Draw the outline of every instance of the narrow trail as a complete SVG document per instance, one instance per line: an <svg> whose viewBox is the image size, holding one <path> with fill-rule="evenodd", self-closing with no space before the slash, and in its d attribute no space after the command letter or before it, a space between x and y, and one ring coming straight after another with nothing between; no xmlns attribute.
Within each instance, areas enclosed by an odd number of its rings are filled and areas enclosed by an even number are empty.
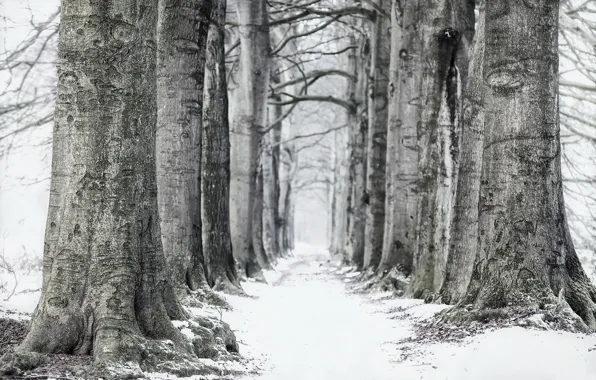
<svg viewBox="0 0 596 380"><path fill-rule="evenodd" d="M239 340L241 354L257 368L256 373L245 376L237 380L501 380L560 380L570 378L577 380L593 380L596 372L596 336L515 327L499 329L475 336L458 343L435 342L431 343L408 339L416 335L413 328L415 322L428 318L446 306L425 304L418 300L398 299L382 293L364 295L352 293L346 285L352 275L339 268L322 249L304 246L291 259L281 262L276 272L266 272L270 284L248 282L243 284L246 291L255 298L229 296L235 310L222 317L233 327Z"/></svg>
<svg viewBox="0 0 596 380"><path fill-rule="evenodd" d="M374 312L372 304L366 302L358 296L348 293L345 285L335 272L336 268L326 254L314 252L297 257L267 291L259 294L259 299L242 305L242 312L250 329L238 332L241 341L250 342L251 346L243 348L266 355L263 375L243 379L278 380L328 380L332 379L353 380L376 380L395 379L395 363L397 359L385 349L388 338L395 341L408 335L409 331L400 331L382 315Z"/></svg>

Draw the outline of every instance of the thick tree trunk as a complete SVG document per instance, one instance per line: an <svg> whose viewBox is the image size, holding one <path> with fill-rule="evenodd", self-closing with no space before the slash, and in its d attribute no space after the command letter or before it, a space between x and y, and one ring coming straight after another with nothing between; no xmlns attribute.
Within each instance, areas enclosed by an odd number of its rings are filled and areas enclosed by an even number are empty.
<svg viewBox="0 0 596 380"><path fill-rule="evenodd" d="M42 295L33 317L28 334L18 352L93 354L96 362L139 362L150 339L171 339L182 349L187 349L182 336L169 319L184 317L167 272L160 236L155 169L156 97L156 2L151 2L140 11L135 1L106 1L83 4L73 0L63 0L59 41L58 94L56 103L51 193L47 224Z"/></svg>
<svg viewBox="0 0 596 380"><path fill-rule="evenodd" d="M391 23L391 0L377 0L375 4L381 11L377 12L371 40L370 87L368 91L368 124L369 128L367 142L367 180L365 197L366 217L364 257L364 268L377 268L381 260L383 244L383 238L385 214L385 172L388 113L388 93L390 59Z"/></svg>
<svg viewBox="0 0 596 380"><path fill-rule="evenodd" d="M228 102L224 47L225 29L226 0L213 0L213 4L207 44L204 100L203 109L201 173L201 191L202 233L203 250L205 254L207 280L213 289L234 293L242 292L242 288L238 280L231 242L229 217L230 151L228 112Z"/></svg>
<svg viewBox="0 0 596 380"><path fill-rule="evenodd" d="M351 149L350 166L352 191L351 198L351 219L349 225L346 251L349 262L356 266L358 270L362 270L364 262L364 254L366 215L366 170L367 166L366 153L368 130L367 101L368 78L369 74L370 42L368 38L363 38L360 44L356 66L356 73L357 80L353 98L356 104L355 108L349 111L349 122L351 137Z"/></svg>
<svg viewBox="0 0 596 380"><path fill-rule="evenodd" d="M441 303L454 304L458 302L466 292L470 279L477 250L478 234L478 208L484 137L484 106L483 102L485 90L483 75L484 45L485 45L484 30L485 21L484 0L478 4L479 14L470 62L469 77L466 85L463 109L462 144L453 221L444 281L439 292Z"/></svg>
<svg viewBox="0 0 596 380"><path fill-rule="evenodd" d="M175 286L182 296L187 289L196 290L201 286L206 286L203 251L201 242L200 179L201 112L202 106L205 56L205 47L212 1L190 1L182 5L173 0L160 0L158 16L157 93L157 177L159 210L164 251Z"/></svg>
<svg viewBox="0 0 596 380"><path fill-rule="evenodd" d="M538 312L564 300L592 328L596 328L596 292L583 270L571 242L564 208L561 173L561 155L558 107L558 1L538 0L531 2L486 2L486 41L484 61L484 76L487 89L485 99L485 136L479 207L479 253L466 299L477 309L520 307Z"/></svg>
<svg viewBox="0 0 596 380"><path fill-rule="evenodd" d="M253 214L256 197L257 165L261 132L265 124L270 60L270 46L267 13L267 5L265 0L236 0L241 48L240 52L237 97L234 112L234 121L232 139L232 180L231 187L232 233L234 254L244 274L249 277L263 278L253 244Z"/></svg>
<svg viewBox="0 0 596 380"><path fill-rule="evenodd" d="M423 108L420 113L420 126L417 131L420 150L419 163L417 223L417 241L413 264L414 270L409 292L414 296L427 299L439 290L444 274L448 248L459 158L461 105L462 88L467 74L467 51L473 27L473 7L468 0L447 1L441 0L433 8L436 13L429 12L423 21L422 46L425 58L421 91Z"/></svg>
<svg viewBox="0 0 596 380"><path fill-rule="evenodd" d="M387 143L386 178L386 209L382 257L379 269L382 274L397 265L406 274L411 273L412 261L416 239L418 161L417 130L419 120L423 64L420 42L422 29L420 12L427 12L428 9L419 8L416 1L406 3L402 0L393 0L390 73Z"/></svg>

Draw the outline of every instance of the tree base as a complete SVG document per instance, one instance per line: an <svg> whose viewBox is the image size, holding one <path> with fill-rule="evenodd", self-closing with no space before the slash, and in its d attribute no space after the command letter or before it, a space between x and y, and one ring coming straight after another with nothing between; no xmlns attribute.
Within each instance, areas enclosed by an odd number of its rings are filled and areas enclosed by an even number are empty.
<svg viewBox="0 0 596 380"><path fill-rule="evenodd" d="M94 346L94 367L70 368L68 372L84 374L80 378L130 379L144 378L149 372L166 372L182 377L213 374L221 375L225 368L218 366L217 362L205 361L200 359L237 360L239 349L235 335L228 324L212 317L198 316L185 321L177 321L177 332L184 336L184 343L175 343L171 340L148 339L137 333L118 333L118 339L113 331L106 333L99 331ZM47 364L50 369L55 370L47 354L26 351L19 351L5 354L0 360L0 376L22 376L38 367ZM41 369L32 373L45 370Z"/></svg>
<svg viewBox="0 0 596 380"><path fill-rule="evenodd" d="M508 307L492 309L473 309L471 305L463 306L458 306L447 309L439 314L438 318L440 322L458 326L467 326L474 324L488 327L502 327L517 326L535 328L546 330L559 330L577 333L590 333L594 331L565 303L548 305L542 308L524 307Z"/></svg>

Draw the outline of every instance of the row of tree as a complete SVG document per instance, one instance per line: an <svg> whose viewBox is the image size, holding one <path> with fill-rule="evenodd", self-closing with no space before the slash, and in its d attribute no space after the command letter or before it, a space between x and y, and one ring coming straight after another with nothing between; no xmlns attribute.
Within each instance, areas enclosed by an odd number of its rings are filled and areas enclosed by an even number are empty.
<svg viewBox="0 0 596 380"><path fill-rule="evenodd" d="M571 242L563 201L558 97L559 35L559 2L550 0L528 1L471 2L466 0L401 1L377 0L371 6L372 17L365 19L358 53L348 57L348 65L355 78L349 92L354 102L348 113L350 133L337 139L336 152L341 152L347 142L350 151L343 156L337 153L332 212L331 252L343 255L345 261L379 276L400 274L411 278L408 283L396 281L410 296L453 304L473 304L476 309L524 308L541 309L564 302L592 328L596 327L596 290L585 274ZM566 1L564 11L575 9Z"/></svg>
<svg viewBox="0 0 596 380"><path fill-rule="evenodd" d="M2 369L6 373L35 366L41 359L36 353L92 354L97 363L148 361L153 353L149 341L169 339L180 354L200 355L204 347L193 347L171 321L190 318L182 305L190 294L194 301L225 304L211 289L244 294L237 275L237 262L242 274L254 276L272 260L293 247L291 222L263 240L263 205L280 204L279 180L264 182L263 176L277 176L280 157L279 128L270 128L274 142L265 147L265 122L270 60L269 34L265 1L237 1L240 54L238 100L234 108L233 182L230 181L230 131L225 42L226 0L158 1L114 0L82 3L76 0L62 0L58 44L58 79L54 118L50 196L43 260L43 289L27 335L16 355L5 356ZM267 211L277 226L280 211L272 206ZM225 348L238 350L232 338ZM230 223L230 201L235 225ZM272 162L265 163L265 148ZM263 184L278 183L272 190ZM192 344L205 345L209 342L200 340Z"/></svg>

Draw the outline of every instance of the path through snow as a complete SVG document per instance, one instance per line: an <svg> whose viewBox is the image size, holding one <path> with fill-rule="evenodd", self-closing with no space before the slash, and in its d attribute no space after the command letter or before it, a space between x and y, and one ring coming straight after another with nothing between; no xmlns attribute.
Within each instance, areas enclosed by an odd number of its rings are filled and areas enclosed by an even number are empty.
<svg viewBox="0 0 596 380"><path fill-rule="evenodd" d="M237 332L243 354L261 361L262 376L246 376L243 380L501 380L596 380L596 337L552 331L540 331L516 327L497 330L471 338L461 343L410 344L397 342L413 335L412 325L415 321L431 316L446 306L423 304L419 301L389 298L382 294L364 296L348 292L345 283L351 274L340 276L342 271L330 261L325 251L311 247L300 247L295 257L278 267L277 278L271 278L271 286L250 282L243 285L249 294L256 295L258 299L230 297L236 311L224 317Z"/></svg>
<svg viewBox="0 0 596 380"><path fill-rule="evenodd" d="M236 333L244 359L236 363L230 363L230 367L253 373L242 378L235 376L224 378L238 380L509 380L596 380L596 336L515 327L496 330L469 338L459 343L437 343L399 342L414 335L412 327L415 322L429 317L446 306L424 304L420 301L394 298L389 293L365 294L352 294L345 283L354 279L355 273L349 273L332 262L324 249L299 244L294 257L280 262L275 271L266 271L269 284L243 282L244 290L254 298L226 296L234 306L234 312L223 312L223 320L229 323ZM4 316L28 319L39 298L39 292L20 292L39 287L41 279L39 275L21 276L16 295L7 302L0 302L0 318ZM146 374L149 379L172 379L176 377L166 374ZM193 380L206 379L201 376L192 376ZM0 293L0 301L6 295ZM8 314L9 309L18 312Z"/></svg>

